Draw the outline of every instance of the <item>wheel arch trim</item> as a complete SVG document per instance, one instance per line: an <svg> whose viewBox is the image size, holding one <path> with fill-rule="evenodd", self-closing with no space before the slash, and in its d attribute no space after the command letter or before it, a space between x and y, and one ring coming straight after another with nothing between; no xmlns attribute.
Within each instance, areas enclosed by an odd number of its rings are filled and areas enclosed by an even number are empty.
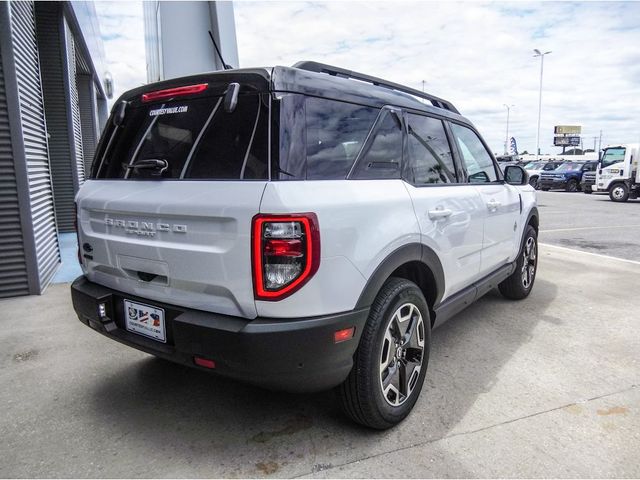
<svg viewBox="0 0 640 480"><path fill-rule="evenodd" d="M416 262L422 263L432 274L435 282L436 296L434 304L436 305L440 302L445 289L445 281L444 270L436 252L426 245L419 243L411 243L402 246L395 250L384 259L376 268L367 281L365 287L361 293L356 305L356 309L370 307L385 281L390 277L393 272L407 263ZM433 308L432 304L429 308Z"/></svg>

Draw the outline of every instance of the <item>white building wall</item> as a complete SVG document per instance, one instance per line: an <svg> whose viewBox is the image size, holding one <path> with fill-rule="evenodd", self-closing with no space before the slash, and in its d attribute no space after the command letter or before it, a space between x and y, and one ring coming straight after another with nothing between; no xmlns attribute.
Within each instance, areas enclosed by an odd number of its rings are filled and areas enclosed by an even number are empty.
<svg viewBox="0 0 640 480"><path fill-rule="evenodd" d="M235 68L239 66L233 6L232 2L208 2L188 1L184 2L168 1L144 2L145 43L147 56L147 79L151 82L209 71L222 70L224 67L209 36L211 30L226 63Z"/></svg>

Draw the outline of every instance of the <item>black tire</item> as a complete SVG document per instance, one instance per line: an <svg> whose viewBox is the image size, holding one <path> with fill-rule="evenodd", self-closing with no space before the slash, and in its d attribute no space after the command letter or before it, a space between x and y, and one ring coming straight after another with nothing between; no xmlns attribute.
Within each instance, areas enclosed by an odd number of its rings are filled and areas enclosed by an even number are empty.
<svg viewBox="0 0 640 480"><path fill-rule="evenodd" d="M592 194L592 190L591 187L585 187L582 189L583 193L588 194Z"/></svg>
<svg viewBox="0 0 640 480"><path fill-rule="evenodd" d="M534 176L529 179L529 184L536 190L540 189L539 184L539 178L538 176Z"/></svg>
<svg viewBox="0 0 640 480"><path fill-rule="evenodd" d="M548 191L551 189L547 188L540 187L540 190L544 191Z"/></svg>
<svg viewBox="0 0 640 480"><path fill-rule="evenodd" d="M617 202L626 202L629 198L629 190L628 186L624 183L616 183L610 187L609 192L609 196L612 201Z"/></svg>
<svg viewBox="0 0 640 480"><path fill-rule="evenodd" d="M570 192L577 192L579 187L578 183L576 179L570 179L567 183L565 187L565 191Z"/></svg>
<svg viewBox="0 0 640 480"><path fill-rule="evenodd" d="M530 293L534 283L537 272L538 248L536 230L529 224L526 229L521 248L516 263L516 267L514 271L509 277L499 284L499 290L504 297L514 300L520 300L526 298ZM532 257L530 248L534 248ZM525 268L525 261L527 262Z"/></svg>
<svg viewBox="0 0 640 480"><path fill-rule="evenodd" d="M354 357L354 366L347 379L337 389L338 398L346 415L359 424L376 429L387 429L401 422L411 411L420 394L427 368L430 348L431 326L428 306L423 294L416 284L404 279L392 277L383 285L372 306ZM393 338L392 330L396 331L402 340L410 339L403 348L397 348L398 343L392 344ZM402 335L402 320L395 323L396 313L407 316L407 331ZM422 335L422 350L420 356L420 369L416 372L420 336ZM398 389L393 383L392 378L398 378ZM382 386L387 380L393 389ZM386 359L386 370L380 370ZM419 311L421 323L415 311ZM413 327L413 334L407 335ZM401 390L407 392L403 397ZM402 387L403 378L406 385ZM400 403L394 406L391 402ZM394 329L395 324L400 330Z"/></svg>

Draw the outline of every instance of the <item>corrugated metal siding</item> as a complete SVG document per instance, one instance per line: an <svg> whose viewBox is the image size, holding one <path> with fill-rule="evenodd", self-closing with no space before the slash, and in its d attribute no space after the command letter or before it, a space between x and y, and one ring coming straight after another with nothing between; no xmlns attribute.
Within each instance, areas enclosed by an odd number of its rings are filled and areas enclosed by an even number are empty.
<svg viewBox="0 0 640 480"><path fill-rule="evenodd" d="M28 276L23 244L23 238L20 220L20 214L11 140L1 53L0 54L0 298L29 294Z"/></svg>
<svg viewBox="0 0 640 480"><path fill-rule="evenodd" d="M82 136L82 132L77 81L76 48L74 36L68 25L65 29L67 42L67 60L69 71L69 86L71 101L71 110L73 131L76 168L76 173L78 181L78 187L84 183L85 175Z"/></svg>
<svg viewBox="0 0 640 480"><path fill-rule="evenodd" d="M61 4L54 2L38 2L35 6L38 44L41 62L46 66L41 72L47 128L49 135L48 142L53 188L55 211L59 232L72 232L76 229L74 225L75 211L74 203L75 191L73 178L74 172L71 163L71 148L69 142L69 114L67 110L66 90L64 84L65 53L61 41L61 31L62 19Z"/></svg>
<svg viewBox="0 0 640 480"><path fill-rule="evenodd" d="M93 78L88 75L78 75L78 82L79 104L82 130L83 152L84 159L85 173L88 176L91 170L91 166L95 153L97 142L97 131L95 106L95 92L92 87Z"/></svg>
<svg viewBox="0 0 640 480"><path fill-rule="evenodd" d="M50 281L60 263L59 247L56 226L51 175L48 152L38 53L35 31L34 5L30 2L15 1L10 3L13 50L18 88L18 94L29 185L29 193L38 269L39 283L39 291L43 290Z"/></svg>

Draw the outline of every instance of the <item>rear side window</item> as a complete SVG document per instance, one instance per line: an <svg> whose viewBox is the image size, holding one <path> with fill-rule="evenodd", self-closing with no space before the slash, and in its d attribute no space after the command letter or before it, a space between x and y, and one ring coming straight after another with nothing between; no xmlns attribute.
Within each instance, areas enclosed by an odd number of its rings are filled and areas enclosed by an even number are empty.
<svg viewBox="0 0 640 480"><path fill-rule="evenodd" d="M451 124L453 133L464 164L467 170L469 183L487 183L497 181L497 176L493 160L480 139L476 133L470 129L457 124Z"/></svg>
<svg viewBox="0 0 640 480"><path fill-rule="evenodd" d="M350 170L379 111L368 107L330 100L308 97L306 101L306 179L344 179Z"/></svg>
<svg viewBox="0 0 640 480"><path fill-rule="evenodd" d="M405 164L405 178L414 185L421 185L456 182L455 169L443 122L437 119L409 113L406 118L408 125L407 158Z"/></svg>
<svg viewBox="0 0 640 480"><path fill-rule="evenodd" d="M263 103L261 94L240 95L235 111L229 113L224 110L220 97L205 97L145 105L129 109L126 113L124 125L116 131L112 147L106 152L105 161L98 171L98 178L161 179L268 179L268 107ZM167 168L135 168L146 160L160 160Z"/></svg>

